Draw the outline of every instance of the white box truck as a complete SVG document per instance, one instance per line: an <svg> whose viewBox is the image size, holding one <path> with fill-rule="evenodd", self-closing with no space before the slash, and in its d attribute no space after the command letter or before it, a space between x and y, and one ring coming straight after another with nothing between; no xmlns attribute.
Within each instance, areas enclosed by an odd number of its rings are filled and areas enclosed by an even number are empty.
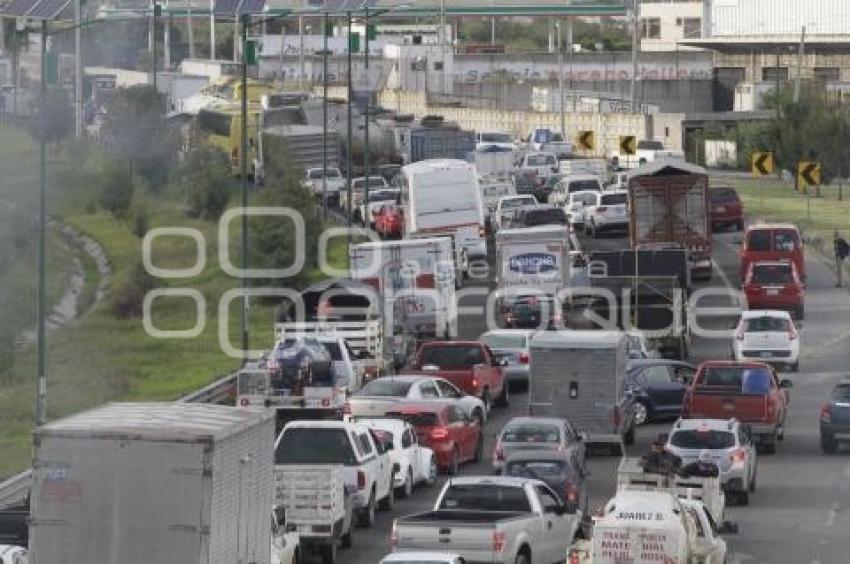
<svg viewBox="0 0 850 564"><path fill-rule="evenodd" d="M401 321L403 332L416 335L418 339L435 338L451 338L457 336L457 320L455 283L457 275L451 238L445 237L362 243L350 247L350 275L352 279L370 285L384 300L384 323ZM398 327L385 327L385 335L396 334Z"/></svg>
<svg viewBox="0 0 850 564"><path fill-rule="evenodd" d="M401 197L404 216L404 238L447 236L454 238L456 259L462 273L467 276L473 263L486 269L487 249L485 234L485 220L481 193L475 167L465 161L449 159L434 159L413 163L402 168L402 192Z"/></svg>
<svg viewBox="0 0 850 564"><path fill-rule="evenodd" d="M496 284L498 293L508 300L512 295L534 293L552 297L556 296L569 285L570 275L570 257L569 232L567 227L556 225L545 225L536 227L500 230L496 236Z"/></svg>
<svg viewBox="0 0 850 564"><path fill-rule="evenodd" d="M626 334L622 331L602 330L563 330L559 331L543 331L535 334L530 343L529 409L533 415L562 417L570 421L573 427L582 433L587 442L620 445L633 443L635 434L634 403L632 396L626 393L623 383L628 359Z"/></svg>
<svg viewBox="0 0 850 564"><path fill-rule="evenodd" d="M162 563L199 564L269 563L271 558L271 511L274 501L273 460L274 424L272 411L255 411L205 404L169 403L112 403L43 425L33 431L34 451L30 522L30 564L139 564Z"/></svg>

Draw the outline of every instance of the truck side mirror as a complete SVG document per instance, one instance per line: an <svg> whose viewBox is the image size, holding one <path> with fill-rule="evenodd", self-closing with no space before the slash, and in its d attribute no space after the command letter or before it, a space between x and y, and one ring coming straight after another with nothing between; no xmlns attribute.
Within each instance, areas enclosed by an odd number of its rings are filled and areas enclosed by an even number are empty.
<svg viewBox="0 0 850 564"><path fill-rule="evenodd" d="M778 387L786 389L791 388L793 387L793 383L791 380L785 379L781 379Z"/></svg>

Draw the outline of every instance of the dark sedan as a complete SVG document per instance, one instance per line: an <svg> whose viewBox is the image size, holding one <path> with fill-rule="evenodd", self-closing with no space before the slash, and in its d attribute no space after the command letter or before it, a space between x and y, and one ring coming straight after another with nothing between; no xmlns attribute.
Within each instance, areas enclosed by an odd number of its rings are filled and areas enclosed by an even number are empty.
<svg viewBox="0 0 850 564"><path fill-rule="evenodd" d="M820 437L822 450L829 454L836 452L840 442L850 442L850 379L840 382L832 391L829 401L822 406L820 414Z"/></svg>
<svg viewBox="0 0 850 564"><path fill-rule="evenodd" d="M633 394L635 402L635 424L640 425L652 420L666 417L675 418L680 414L684 394L696 370L693 365L681 361L661 359L637 359L629 362L625 381L626 389Z"/></svg>
<svg viewBox="0 0 850 564"><path fill-rule="evenodd" d="M539 479L545 483L560 496L567 506L569 512L574 513L579 517L582 524L582 530L586 530L588 519L588 495L585 482L587 471L583 460L576 451L534 450L525 450L511 455L505 463L501 471L502 475Z"/></svg>

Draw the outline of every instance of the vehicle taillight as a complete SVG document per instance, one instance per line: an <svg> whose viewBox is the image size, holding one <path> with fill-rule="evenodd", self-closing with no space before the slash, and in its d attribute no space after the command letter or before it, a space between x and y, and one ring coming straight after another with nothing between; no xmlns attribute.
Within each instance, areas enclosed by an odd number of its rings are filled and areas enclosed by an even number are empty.
<svg viewBox="0 0 850 564"><path fill-rule="evenodd" d="M600 206L596 208L598 212L604 212L608 210L607 206Z"/></svg>
<svg viewBox="0 0 850 564"><path fill-rule="evenodd" d="M827 403L822 406L820 413L820 421L824 423L831 423L831 408L829 403Z"/></svg>
<svg viewBox="0 0 850 564"><path fill-rule="evenodd" d="M431 439L439 441L440 440L444 440L448 438L449 434L448 429L442 426L440 427L436 427L431 430L430 435Z"/></svg>
<svg viewBox="0 0 850 564"><path fill-rule="evenodd" d="M577 550L571 549L570 551L568 564L580 564L580 557Z"/></svg>
<svg viewBox="0 0 850 564"><path fill-rule="evenodd" d="M357 474L357 484L358 490L362 490L365 489L366 485L366 476L364 472L362 471L358 471Z"/></svg>
<svg viewBox="0 0 850 564"><path fill-rule="evenodd" d="M744 463L746 459L746 451L743 449L736 449L730 453L730 458L733 465L739 465Z"/></svg>
<svg viewBox="0 0 850 564"><path fill-rule="evenodd" d="M530 359L529 354L525 352L523 352L519 354L518 360L520 364L528 364Z"/></svg>
<svg viewBox="0 0 850 564"><path fill-rule="evenodd" d="M506 534L501 531L494 531L492 541L492 548L493 552L499 553L503 551L505 547L506 539Z"/></svg>
<svg viewBox="0 0 850 564"><path fill-rule="evenodd" d="M494 455L493 453L494 460L500 461L504 460L503 448L502 447L501 441L499 438L494 449Z"/></svg>
<svg viewBox="0 0 850 564"><path fill-rule="evenodd" d="M398 536L397 523L394 521L392 526L389 540L391 549L393 549L397 546L398 542Z"/></svg>
<svg viewBox="0 0 850 564"><path fill-rule="evenodd" d="M578 499L578 491L574 483L568 483L565 489L565 500L569 503L576 503Z"/></svg>
<svg viewBox="0 0 850 564"><path fill-rule="evenodd" d="M477 390L479 386L479 381L477 378L473 378L471 382L471 384L472 388Z"/></svg>

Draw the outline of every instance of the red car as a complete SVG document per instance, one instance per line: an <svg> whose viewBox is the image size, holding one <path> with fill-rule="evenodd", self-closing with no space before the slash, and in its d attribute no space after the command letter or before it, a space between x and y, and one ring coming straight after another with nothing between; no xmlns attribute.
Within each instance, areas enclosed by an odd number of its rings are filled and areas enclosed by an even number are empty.
<svg viewBox="0 0 850 564"><path fill-rule="evenodd" d="M743 284L743 291L746 296L749 309L768 309L788 311L797 319L804 319L804 308L805 288L793 262L765 261L750 263Z"/></svg>
<svg viewBox="0 0 850 564"><path fill-rule="evenodd" d="M785 421L789 399L787 391L793 384L788 380L779 380L773 368L766 364L758 362L706 361L699 365L694 380L684 396L681 415L683 419L727 419L734 418L749 426L756 442L762 445L767 453L775 452L777 441L783 440L785 432Z"/></svg>
<svg viewBox="0 0 850 564"><path fill-rule="evenodd" d="M806 277L802 237L797 227L792 224L759 224L748 227L744 236L740 253L740 275L743 280L751 263L761 261L789 261L794 263L798 274L803 281Z"/></svg>
<svg viewBox="0 0 850 564"><path fill-rule="evenodd" d="M713 187L709 189L710 213L710 218L713 230L716 230L721 227L729 226L733 226L739 231L743 230L744 225L743 206L739 196L735 189L728 187Z"/></svg>
<svg viewBox="0 0 850 564"><path fill-rule="evenodd" d="M480 462L483 452L483 438L482 429L478 421L470 418L458 405L440 402L404 403L384 415L389 418L405 420L414 427L419 443L433 450L440 470L452 475L457 474L459 465L466 462Z"/></svg>
<svg viewBox="0 0 850 564"><path fill-rule="evenodd" d="M375 214L374 219L375 230L382 239L401 238L404 224L402 209L394 205L383 205Z"/></svg>
<svg viewBox="0 0 850 564"><path fill-rule="evenodd" d="M499 361L486 344L476 341L430 341L422 345L410 366L413 371L446 379L466 393L481 398L487 410L494 404L500 407L507 407L509 402L508 387L505 383L504 370L507 361Z"/></svg>

